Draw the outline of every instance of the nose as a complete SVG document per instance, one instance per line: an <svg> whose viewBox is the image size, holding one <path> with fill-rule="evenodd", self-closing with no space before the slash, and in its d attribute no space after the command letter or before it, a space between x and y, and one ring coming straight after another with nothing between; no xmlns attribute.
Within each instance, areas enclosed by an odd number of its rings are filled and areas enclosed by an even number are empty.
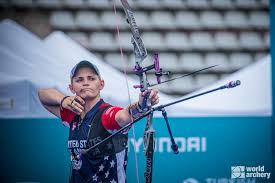
<svg viewBox="0 0 275 183"><path fill-rule="evenodd" d="M89 84L88 79L84 79L83 86L88 86Z"/></svg>

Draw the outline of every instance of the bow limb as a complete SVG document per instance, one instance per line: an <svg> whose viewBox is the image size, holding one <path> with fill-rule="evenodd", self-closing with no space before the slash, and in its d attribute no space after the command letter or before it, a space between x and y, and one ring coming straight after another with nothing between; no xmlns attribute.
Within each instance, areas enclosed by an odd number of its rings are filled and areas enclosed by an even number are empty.
<svg viewBox="0 0 275 183"><path fill-rule="evenodd" d="M118 17L117 19L116 17L116 26L117 36L119 44L121 59L121 60L124 64L124 72L125 80L127 88L128 96L128 100L129 106L132 103L130 93L129 85L127 77L127 64L124 58L124 54L122 46L120 39L120 33L118 21ZM132 125L132 130L134 141L134 153L135 157L136 173L137 182L139 183L140 182L139 178L138 163L137 156L136 151L137 153L136 146L136 138L135 133L134 122L133 119L129 125L130 128ZM117 14L115 2L114 0L113 7L115 15L117 17Z"/></svg>
<svg viewBox="0 0 275 183"><path fill-rule="evenodd" d="M136 88L140 88L140 91L143 92L148 89L149 85L147 79L146 72L143 67L143 62L147 56L147 51L144 45L139 32L138 26L137 26L133 11L132 10L127 1L128 0L121 0L122 5L128 22L131 29L132 34L132 38L131 41L133 45L135 57L135 65L134 70L137 76L139 77L140 85L135 87ZM149 113L147 117L146 125L144 133L144 150L146 158L146 167L144 175L145 181L147 183L151 183L152 181L153 167L153 156L155 145L155 131L152 126L153 118L153 113ZM145 109L149 112L152 108L151 103L149 96L145 96L143 101L141 105L141 109Z"/></svg>

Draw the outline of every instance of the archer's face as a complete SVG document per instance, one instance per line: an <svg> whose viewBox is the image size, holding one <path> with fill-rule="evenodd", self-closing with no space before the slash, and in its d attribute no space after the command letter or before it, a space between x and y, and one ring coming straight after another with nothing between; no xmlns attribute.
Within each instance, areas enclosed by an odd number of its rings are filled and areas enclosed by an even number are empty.
<svg viewBox="0 0 275 183"><path fill-rule="evenodd" d="M72 82L70 86L71 91L85 100L92 99L96 98L100 94L100 90L102 90L104 86L104 80L101 80L99 76L95 74L95 73L92 69L84 67L79 69L76 74L74 78L73 76Z"/></svg>

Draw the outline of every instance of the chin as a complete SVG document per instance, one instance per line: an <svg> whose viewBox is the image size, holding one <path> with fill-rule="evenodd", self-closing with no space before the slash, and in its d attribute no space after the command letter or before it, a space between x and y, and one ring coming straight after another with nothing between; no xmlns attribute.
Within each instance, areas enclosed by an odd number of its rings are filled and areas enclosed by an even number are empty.
<svg viewBox="0 0 275 183"><path fill-rule="evenodd" d="M98 96L90 95L86 95L82 97L84 100L91 100L96 98Z"/></svg>
<svg viewBox="0 0 275 183"><path fill-rule="evenodd" d="M87 92L85 92L80 95L82 99L83 98L85 100L93 99L97 97L98 96L94 94L96 93Z"/></svg>

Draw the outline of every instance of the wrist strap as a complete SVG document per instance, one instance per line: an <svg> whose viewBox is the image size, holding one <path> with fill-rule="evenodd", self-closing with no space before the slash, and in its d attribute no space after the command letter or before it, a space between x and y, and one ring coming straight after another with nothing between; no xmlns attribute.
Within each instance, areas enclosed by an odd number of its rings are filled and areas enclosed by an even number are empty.
<svg viewBox="0 0 275 183"><path fill-rule="evenodd" d="M64 97L63 97L60 103L60 107L62 111L63 109L63 105L62 105L65 99L71 96L66 96Z"/></svg>
<svg viewBox="0 0 275 183"><path fill-rule="evenodd" d="M146 109L144 110L143 111L139 103L140 102L137 102L136 107L139 113L142 113L146 111Z"/></svg>
<svg viewBox="0 0 275 183"><path fill-rule="evenodd" d="M127 109L128 107L128 112L132 117L134 119L138 118L140 116L145 112L146 112L146 110L142 110L138 102L137 102L135 103L134 103L128 106Z"/></svg>

